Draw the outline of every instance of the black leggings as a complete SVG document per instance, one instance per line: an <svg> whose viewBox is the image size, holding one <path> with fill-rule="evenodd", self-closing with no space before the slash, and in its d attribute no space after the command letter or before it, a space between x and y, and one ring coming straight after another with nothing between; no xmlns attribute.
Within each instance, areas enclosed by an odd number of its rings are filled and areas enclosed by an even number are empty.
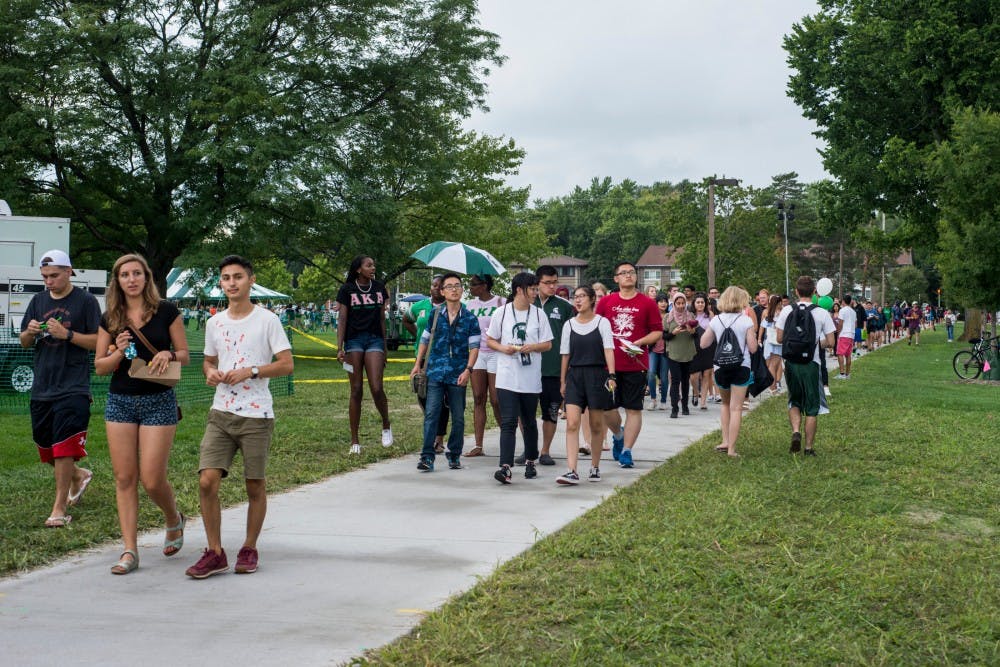
<svg viewBox="0 0 1000 667"><path fill-rule="evenodd" d="M500 430L500 465L513 466L516 440L516 435L519 419L522 426L522 432L525 448L525 456L527 461L535 461L538 457L538 432L536 418L539 395L534 393L521 393L498 388L497 391L501 417Z"/></svg>
<svg viewBox="0 0 1000 667"><path fill-rule="evenodd" d="M690 381L690 361L680 362L673 360L668 357L668 366L670 377L670 396L672 408L677 408L680 400L682 405L686 407L688 405Z"/></svg>

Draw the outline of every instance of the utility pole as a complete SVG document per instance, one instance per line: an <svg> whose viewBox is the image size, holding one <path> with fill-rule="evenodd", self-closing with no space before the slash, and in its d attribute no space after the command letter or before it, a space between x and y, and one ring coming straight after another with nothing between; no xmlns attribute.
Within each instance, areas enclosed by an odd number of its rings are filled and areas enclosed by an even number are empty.
<svg viewBox="0 0 1000 667"><path fill-rule="evenodd" d="M785 275L786 283L785 294L791 294L790 287L789 264L788 221L794 221L794 213L795 205L790 203L786 209L784 199L778 199L775 205L778 210L778 219L783 221L783 229L785 252Z"/></svg>
<svg viewBox="0 0 1000 667"><path fill-rule="evenodd" d="M714 189L716 185L725 186L733 186L738 185L738 179L721 179L709 178L708 199L708 266L707 271L709 288L715 286L715 212Z"/></svg>

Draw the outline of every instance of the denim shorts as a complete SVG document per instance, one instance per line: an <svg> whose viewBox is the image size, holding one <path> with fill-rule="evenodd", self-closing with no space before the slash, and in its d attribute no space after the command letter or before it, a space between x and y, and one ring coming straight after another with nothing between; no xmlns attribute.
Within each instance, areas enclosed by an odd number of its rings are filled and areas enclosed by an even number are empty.
<svg viewBox="0 0 1000 667"><path fill-rule="evenodd" d="M175 393L173 389L158 393L142 395L132 395L109 393L107 400L105 412L105 420L109 422L135 424L142 426L170 426L178 424L178 407Z"/></svg>
<svg viewBox="0 0 1000 667"><path fill-rule="evenodd" d="M363 353L372 352L380 352L385 353L385 340L379 335L375 335L368 332L360 333L344 342L344 352L347 353L359 352Z"/></svg>

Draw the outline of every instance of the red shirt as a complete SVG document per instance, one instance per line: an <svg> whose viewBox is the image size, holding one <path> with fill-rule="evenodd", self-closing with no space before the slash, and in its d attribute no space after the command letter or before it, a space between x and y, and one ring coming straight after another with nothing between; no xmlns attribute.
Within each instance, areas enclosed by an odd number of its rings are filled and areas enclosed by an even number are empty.
<svg viewBox="0 0 1000 667"><path fill-rule="evenodd" d="M612 332L615 338L634 342L655 331L662 331L662 322L661 315L655 301L643 294L637 293L630 299L623 299L619 292L613 292L600 300L597 305L596 313L605 317L610 321ZM634 357L625 353L616 345L614 351L617 372L626 372L645 371L649 366L648 354L644 349L641 354Z"/></svg>

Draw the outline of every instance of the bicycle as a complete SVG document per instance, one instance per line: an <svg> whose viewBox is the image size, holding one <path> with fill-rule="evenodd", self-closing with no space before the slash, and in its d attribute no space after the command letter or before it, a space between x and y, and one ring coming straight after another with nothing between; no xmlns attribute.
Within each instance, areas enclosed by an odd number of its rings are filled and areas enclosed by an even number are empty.
<svg viewBox="0 0 1000 667"><path fill-rule="evenodd" d="M990 337L985 335L981 338L971 341L973 349L960 351L953 357L953 368L957 375L963 379L970 380L978 378L982 372L987 360L986 356L991 347L1000 356L1000 337Z"/></svg>

